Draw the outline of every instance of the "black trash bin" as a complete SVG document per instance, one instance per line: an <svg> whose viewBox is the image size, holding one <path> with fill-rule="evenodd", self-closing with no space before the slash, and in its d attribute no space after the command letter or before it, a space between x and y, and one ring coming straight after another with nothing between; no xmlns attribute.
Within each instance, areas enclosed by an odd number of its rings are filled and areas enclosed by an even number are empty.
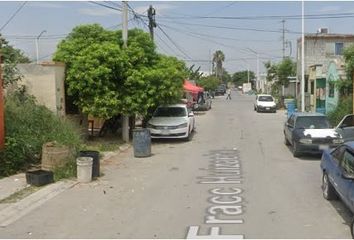
<svg viewBox="0 0 354 240"><path fill-rule="evenodd" d="M137 157L147 157L151 156L151 137L149 129L143 128L138 128L133 130L133 140L134 156Z"/></svg>
<svg viewBox="0 0 354 240"><path fill-rule="evenodd" d="M93 161L92 168L92 178L95 178L100 176L100 165L99 152L97 151L80 151L79 156L80 157L92 157Z"/></svg>

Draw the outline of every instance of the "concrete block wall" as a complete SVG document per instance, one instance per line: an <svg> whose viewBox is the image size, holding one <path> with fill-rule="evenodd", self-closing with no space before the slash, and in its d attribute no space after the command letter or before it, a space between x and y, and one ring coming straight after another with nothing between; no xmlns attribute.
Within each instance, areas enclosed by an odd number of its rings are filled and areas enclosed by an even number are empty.
<svg viewBox="0 0 354 240"><path fill-rule="evenodd" d="M41 104L45 106L59 116L65 116L65 90L64 86L65 74L65 65L62 63L44 63L42 64L20 64L17 66L23 77L21 84L25 85L28 93L35 96L39 104Z"/></svg>

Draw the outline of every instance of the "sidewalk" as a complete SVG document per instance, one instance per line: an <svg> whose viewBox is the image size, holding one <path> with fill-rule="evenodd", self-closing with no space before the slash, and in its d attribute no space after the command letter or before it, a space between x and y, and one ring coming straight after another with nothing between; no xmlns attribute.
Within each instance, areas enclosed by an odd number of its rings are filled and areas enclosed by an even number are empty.
<svg viewBox="0 0 354 240"><path fill-rule="evenodd" d="M5 227L35 209L41 205L45 202L61 193L70 188L74 187L74 186L79 183L75 180L62 180L42 187L37 191L15 202L11 203L0 203L0 227ZM26 182L26 178L25 173L22 173L1 179L0 180L0 201L5 199L14 194L24 189L29 186ZM109 162L111 158L119 155L123 151L127 150L130 146L129 144L125 144L119 147L119 151L113 152L106 152L100 160L101 165L106 162L110 163Z"/></svg>

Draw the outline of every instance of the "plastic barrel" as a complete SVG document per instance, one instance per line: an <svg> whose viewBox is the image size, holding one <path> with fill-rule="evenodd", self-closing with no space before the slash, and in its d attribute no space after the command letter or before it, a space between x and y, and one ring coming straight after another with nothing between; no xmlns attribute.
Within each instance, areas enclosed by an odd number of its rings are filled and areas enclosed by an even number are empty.
<svg viewBox="0 0 354 240"><path fill-rule="evenodd" d="M77 165L77 178L79 182L83 183L87 183L91 181L92 179L92 165L93 161L92 157L79 157L76 159Z"/></svg>
<svg viewBox="0 0 354 240"><path fill-rule="evenodd" d="M288 118L289 118L291 114L295 112L295 103L293 102L289 102L287 105L287 114Z"/></svg>
<svg viewBox="0 0 354 240"><path fill-rule="evenodd" d="M137 157L147 157L151 156L151 137L149 129L143 128L138 128L133 130L133 140L134 156Z"/></svg>
<svg viewBox="0 0 354 240"><path fill-rule="evenodd" d="M80 157L91 157L93 159L92 170L92 178L95 178L100 176L100 165L99 152L97 151L80 151L79 156Z"/></svg>

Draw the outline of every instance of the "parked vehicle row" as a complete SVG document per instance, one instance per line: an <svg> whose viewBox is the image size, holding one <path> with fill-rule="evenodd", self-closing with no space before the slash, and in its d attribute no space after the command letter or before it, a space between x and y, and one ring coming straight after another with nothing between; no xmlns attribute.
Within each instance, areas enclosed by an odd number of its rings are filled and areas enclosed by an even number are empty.
<svg viewBox="0 0 354 240"><path fill-rule="evenodd" d="M161 139L172 138L183 139L187 141L191 140L192 133L196 128L196 123L195 116L192 110L199 111L206 111L211 109L212 101L209 92L199 92L197 102L192 105L187 103L183 104L178 104L162 106L158 107L153 114L152 118L148 121L147 128L150 130L151 138L155 139L157 138Z"/></svg>
<svg viewBox="0 0 354 240"><path fill-rule="evenodd" d="M284 140L286 145L291 145L294 157L298 157L303 154L308 153L322 153L320 167L322 171L322 189L323 197L328 200L335 200L340 198L347 207L354 213L354 124L354 115L346 115L335 128L331 128L329 121L325 115L318 113L300 113L294 112L284 124ZM350 225L352 237L354 238L354 216Z"/></svg>

